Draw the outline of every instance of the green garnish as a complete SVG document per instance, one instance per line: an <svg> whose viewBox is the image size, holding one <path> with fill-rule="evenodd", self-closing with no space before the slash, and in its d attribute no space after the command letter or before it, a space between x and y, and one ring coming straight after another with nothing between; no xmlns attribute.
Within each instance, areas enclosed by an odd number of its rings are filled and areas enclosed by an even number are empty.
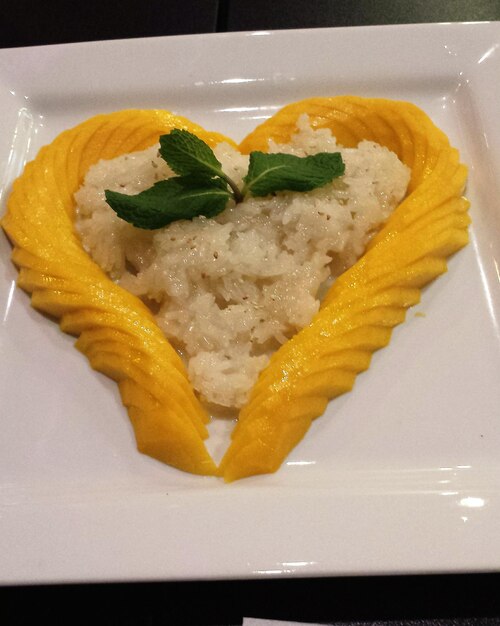
<svg viewBox="0 0 500 626"><path fill-rule="evenodd" d="M244 180L245 184L244 191L250 191L253 196L265 196L278 191L308 191L323 186L328 183L334 178L343 174L345 167L340 153L321 153L304 157L278 153L265 153L256 151L251 153L248 173Z"/></svg>
<svg viewBox="0 0 500 626"><path fill-rule="evenodd" d="M222 166L209 146L195 135L185 130L174 129L171 133L160 137L160 155L177 175L204 175L219 178L226 182L230 187L236 202L241 202L243 197L236 185L222 170Z"/></svg>
<svg viewBox="0 0 500 626"><path fill-rule="evenodd" d="M119 217L139 228L148 229L158 229L174 221L200 216L213 217L222 212L231 198L238 204L248 195L265 196L280 191L307 191L323 186L344 173L345 167L340 153L322 153L301 158L293 155L256 152L250 153L249 170L244 179L245 186L241 191L232 179L223 172L222 166L209 146L199 138L187 131L176 129L160 137L160 154L177 176L156 183L153 187L133 196L105 190L106 201Z"/></svg>
<svg viewBox="0 0 500 626"><path fill-rule="evenodd" d="M223 211L231 195L226 185L222 185L214 179L192 176L172 177L158 182L152 187L136 195L128 195L106 190L105 195L107 202L119 217L139 228L148 229L158 229L176 220L189 219L201 215L212 217Z"/></svg>

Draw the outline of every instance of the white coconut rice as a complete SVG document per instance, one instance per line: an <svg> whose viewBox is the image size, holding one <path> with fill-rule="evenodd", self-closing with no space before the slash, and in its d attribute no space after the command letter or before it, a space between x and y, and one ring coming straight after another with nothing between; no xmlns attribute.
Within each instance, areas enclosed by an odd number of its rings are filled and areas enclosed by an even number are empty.
<svg viewBox="0 0 500 626"><path fill-rule="evenodd" d="M346 168L344 176L321 188L307 193L283 192L267 198L250 198L235 206L231 202L223 213L212 219L202 217L179 221L156 231L140 230L118 218L105 201L105 188L132 195L150 187L157 181L173 174L158 154L158 147L97 163L89 171L81 188L75 195L77 206L76 226L85 248L112 279L150 304L160 327L185 359L192 384L207 403L236 408L243 405L259 373L267 364L271 353L310 321L319 308L320 295L329 281L355 262L363 252L367 242L404 196L410 176L409 171L389 149L364 140L356 149L340 148L328 129L313 130L304 115L289 146L270 143L270 151L303 156L320 152L341 152ZM226 144L221 144L214 150L225 172L239 184L248 167L248 158Z"/></svg>

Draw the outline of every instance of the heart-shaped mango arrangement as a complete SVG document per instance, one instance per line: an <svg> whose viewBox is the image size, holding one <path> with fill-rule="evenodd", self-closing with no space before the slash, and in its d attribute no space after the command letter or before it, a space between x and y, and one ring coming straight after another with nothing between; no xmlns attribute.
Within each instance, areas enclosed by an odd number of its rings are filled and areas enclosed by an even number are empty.
<svg viewBox="0 0 500 626"><path fill-rule="evenodd" d="M267 150L269 139L286 144L295 130L298 117L306 112L314 128L328 127L343 146L352 147L365 138L384 145L397 154L412 172L407 196L369 246L360 260L333 283L313 321L276 352L253 388L247 405L242 409L229 447L218 469L204 446L208 416L193 391L182 361L161 332L148 308L137 298L113 283L84 251L73 227L75 205L73 197L92 163L149 147L173 128L187 129L212 146L226 138L164 111L127 111L97 116L60 135L30 163L15 184L2 225L14 245L13 261L19 268L19 285L32 294L32 306L59 319L61 330L79 336L76 345L87 356L93 368L115 379L134 427L139 450L177 468L197 474L221 475L228 481L277 470L291 449L303 438L313 420L324 412L329 400L351 389L358 373L368 368L372 352L388 344L393 327L404 321L406 309L419 301L421 288L446 270L446 258L468 243L468 202L462 196L467 171L446 137L420 109L408 103L346 96L310 99L287 106L251 133L240 145L240 151Z"/></svg>

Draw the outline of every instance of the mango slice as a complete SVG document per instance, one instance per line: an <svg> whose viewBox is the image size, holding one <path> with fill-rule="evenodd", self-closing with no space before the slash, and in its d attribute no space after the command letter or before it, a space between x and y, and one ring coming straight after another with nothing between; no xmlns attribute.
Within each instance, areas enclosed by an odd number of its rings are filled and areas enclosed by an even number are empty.
<svg viewBox="0 0 500 626"><path fill-rule="evenodd" d="M297 117L307 112L314 127L329 127L342 145L354 146L364 138L391 148L412 170L408 196L370 243L365 255L333 284L314 320L274 354L268 367L261 373L234 431L231 444L218 469L205 449L207 415L194 393L181 360L162 334L148 308L138 299L114 284L87 255L74 231L74 195L89 167L95 162L151 146L171 128L186 128L211 145L230 140L165 111L127 111L97 116L60 135L29 164L14 186L2 224L14 246L12 257L19 270L19 286L31 293L33 306L59 319L61 329L78 337L76 344L94 368L116 380L134 428L139 450L170 465L195 474L220 475L227 481L277 470L292 448L301 440L313 420L324 412L329 400L351 389L358 374L369 367L372 352L388 344L392 328L404 320L406 309L419 301L421 288L446 270L446 258L468 243L468 202L462 196L467 171L446 137L421 110L408 103L346 96L331 98L313 98L287 106L251 133L240 145L240 151L267 150L269 138L285 144L295 130Z"/></svg>
<svg viewBox="0 0 500 626"><path fill-rule="evenodd" d="M342 144L353 147L362 139L375 141L393 150L412 171L407 197L372 241L363 257L333 283L313 321L274 354L253 389L248 403L241 411L231 444L218 470L227 482L251 475L276 471L291 450L307 431L313 419L322 414L329 400L352 389L357 374L368 367L372 353L388 344L393 327L404 321L406 309L419 301L421 288L446 270L446 258L468 242L467 228L470 220L467 214L469 203L462 196L468 170L459 161L458 152L450 146L447 138L422 111L409 103L351 97L309 99L289 105L261 125L240 144L241 151L265 150L269 137L280 143L288 142L295 129L297 118L306 112L314 128L329 128Z"/></svg>
<svg viewBox="0 0 500 626"><path fill-rule="evenodd" d="M175 467L198 474L215 475L216 467L205 447L207 415L194 393L181 359L161 332L148 308L137 298L114 284L88 256L73 229L74 207L73 194L80 186L89 167L98 161L149 147L158 141L158 137L174 128L185 128L213 146L222 140L232 141L216 133L210 133L185 119L164 111L125 111L95 117L62 134L50 145L42 149L34 161L27 165L23 174L15 183L2 225L14 245L12 259L19 268L18 285L32 294L31 301L34 307L59 319L63 331L79 336L75 346L88 356L91 366L116 380L133 424L139 450Z"/></svg>

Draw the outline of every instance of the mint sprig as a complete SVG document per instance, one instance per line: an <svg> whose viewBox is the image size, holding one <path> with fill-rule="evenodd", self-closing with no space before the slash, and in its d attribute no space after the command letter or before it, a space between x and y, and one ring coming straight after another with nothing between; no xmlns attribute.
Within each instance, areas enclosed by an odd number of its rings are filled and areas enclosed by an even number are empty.
<svg viewBox="0 0 500 626"><path fill-rule="evenodd" d="M234 181L222 171L222 166L209 146L199 138L185 130L176 129L160 137L160 154L177 176L158 182L152 187L136 195L129 195L107 190L105 192L106 201L119 217L139 228L148 229L158 229L175 221L199 216L214 217L225 209L230 198L239 204L247 195L264 196L281 191L307 191L323 186L344 173L345 167L340 153L322 153L305 157L298 157L293 155L257 152L250 153L249 170L244 179L245 186L240 190Z"/></svg>

